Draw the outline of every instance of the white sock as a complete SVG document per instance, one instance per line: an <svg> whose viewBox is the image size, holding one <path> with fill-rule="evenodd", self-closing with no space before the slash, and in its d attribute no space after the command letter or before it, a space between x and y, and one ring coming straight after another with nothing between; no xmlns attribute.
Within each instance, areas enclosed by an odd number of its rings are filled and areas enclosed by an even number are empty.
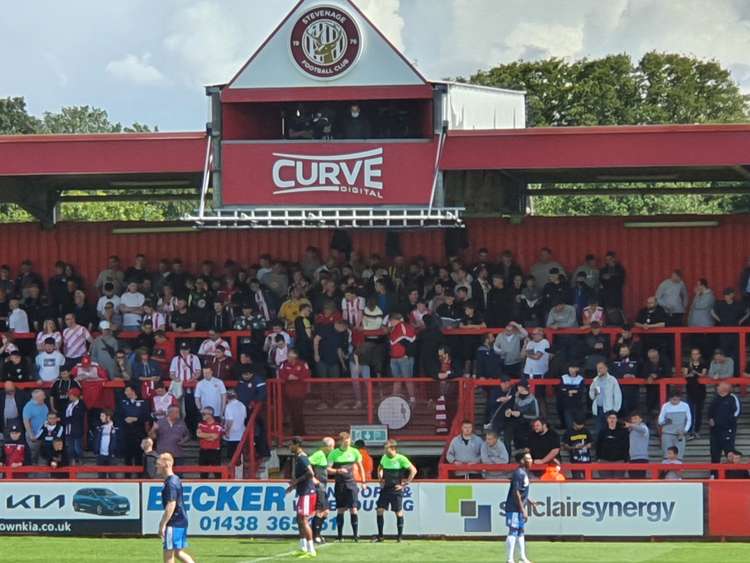
<svg viewBox="0 0 750 563"><path fill-rule="evenodd" d="M516 542L516 537L509 534L506 538L506 545L508 554L507 559L509 561L514 561L514 553Z"/></svg>
<svg viewBox="0 0 750 563"><path fill-rule="evenodd" d="M307 541L305 538L301 538L299 542L299 546L300 550L305 551L307 551Z"/></svg>
<svg viewBox="0 0 750 563"><path fill-rule="evenodd" d="M520 556L522 561L526 560L525 543L525 538L523 535L519 535L517 539L517 540L519 551Z"/></svg>
<svg viewBox="0 0 750 563"><path fill-rule="evenodd" d="M308 541L308 543L307 552L314 555L316 552L314 541Z"/></svg>

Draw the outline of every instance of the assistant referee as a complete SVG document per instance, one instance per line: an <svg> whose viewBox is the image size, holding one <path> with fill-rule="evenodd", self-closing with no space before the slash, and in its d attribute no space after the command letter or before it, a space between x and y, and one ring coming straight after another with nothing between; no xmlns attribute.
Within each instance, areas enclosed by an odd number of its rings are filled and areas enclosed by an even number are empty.
<svg viewBox="0 0 750 563"><path fill-rule="evenodd" d="M407 457L397 452L397 442L389 439L384 446L385 453L379 462L378 473L381 489L376 505L378 534L374 541L383 543L384 517L384 512L390 508L396 515L397 529L397 542L401 542L403 533L404 520L403 503L403 489L416 477L417 469Z"/></svg>

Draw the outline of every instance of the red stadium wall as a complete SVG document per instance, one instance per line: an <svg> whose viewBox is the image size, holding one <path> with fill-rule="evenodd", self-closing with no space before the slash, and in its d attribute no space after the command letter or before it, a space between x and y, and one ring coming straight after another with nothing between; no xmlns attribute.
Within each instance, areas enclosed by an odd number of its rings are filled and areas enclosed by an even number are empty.
<svg viewBox="0 0 750 563"><path fill-rule="evenodd" d="M738 215L715 218L721 223L717 228L667 228L633 229L624 227L625 218L526 218L521 225L511 225L505 220L476 220L468 222L471 247L466 256L470 262L479 247L487 247L494 255L508 248L518 256L522 266L527 268L536 261L539 248L546 245L552 248L557 259L569 270L581 263L584 256L590 252L600 257L608 250L616 250L627 271L626 306L629 313L634 313L645 298L673 268L682 268L690 288L699 277L706 277L718 296L725 285L737 285L740 272L750 251L750 216ZM180 257L191 270L203 259L212 259L222 264L227 257L246 263L255 262L260 254L267 252L276 257L298 260L308 245L318 246L325 254L331 238L330 230L236 230L177 233L113 235L112 228L117 226L136 227L131 223L120 225L109 223L61 223L52 231L43 231L37 224L0 224L1 262L9 264L15 273L21 260L30 258L39 272L48 277L57 258L73 263L88 282L92 282L110 254L118 254L126 266L130 264L134 255L141 252L147 255L150 267L154 267L158 259ZM406 256L422 255L431 260L444 260L444 235L440 230L424 230L401 233L401 247ZM375 252L385 254L385 231L353 231L354 248L365 254Z"/></svg>

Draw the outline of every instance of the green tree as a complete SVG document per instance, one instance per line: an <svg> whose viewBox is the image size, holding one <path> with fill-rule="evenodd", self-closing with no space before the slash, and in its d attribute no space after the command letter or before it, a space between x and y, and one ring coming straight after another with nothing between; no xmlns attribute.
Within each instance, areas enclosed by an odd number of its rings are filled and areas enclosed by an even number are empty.
<svg viewBox="0 0 750 563"><path fill-rule="evenodd" d="M721 123L744 122L750 120L750 97L743 95L729 72L714 60L702 60L678 54L648 52L635 64L627 54L613 55L593 60L586 59L570 62L556 58L537 61L518 61L478 72L469 78L469 82L482 85L525 90L526 95L528 127L658 124L681 123ZM538 196L533 198L533 213L547 215L632 215L678 213L725 213L748 209L748 198L737 196L631 196L615 197L583 196ZM578 185L581 191L585 191L585 185Z"/></svg>
<svg viewBox="0 0 750 563"><path fill-rule="evenodd" d="M0 100L0 134L8 135L27 134L31 134L38 131L40 123L38 119L28 114L25 101L23 97L7 97Z"/></svg>

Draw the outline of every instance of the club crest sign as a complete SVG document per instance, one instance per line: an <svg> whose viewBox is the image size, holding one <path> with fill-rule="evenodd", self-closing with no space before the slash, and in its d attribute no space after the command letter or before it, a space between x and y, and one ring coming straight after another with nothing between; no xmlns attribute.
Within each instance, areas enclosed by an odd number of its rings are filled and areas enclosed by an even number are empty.
<svg viewBox="0 0 750 563"><path fill-rule="evenodd" d="M356 62L362 50L362 37L359 27L348 13L336 7L328 6L317 6L301 15L293 27L290 40L290 52L295 65L306 75L319 80L333 80L340 77L351 69Z"/></svg>

